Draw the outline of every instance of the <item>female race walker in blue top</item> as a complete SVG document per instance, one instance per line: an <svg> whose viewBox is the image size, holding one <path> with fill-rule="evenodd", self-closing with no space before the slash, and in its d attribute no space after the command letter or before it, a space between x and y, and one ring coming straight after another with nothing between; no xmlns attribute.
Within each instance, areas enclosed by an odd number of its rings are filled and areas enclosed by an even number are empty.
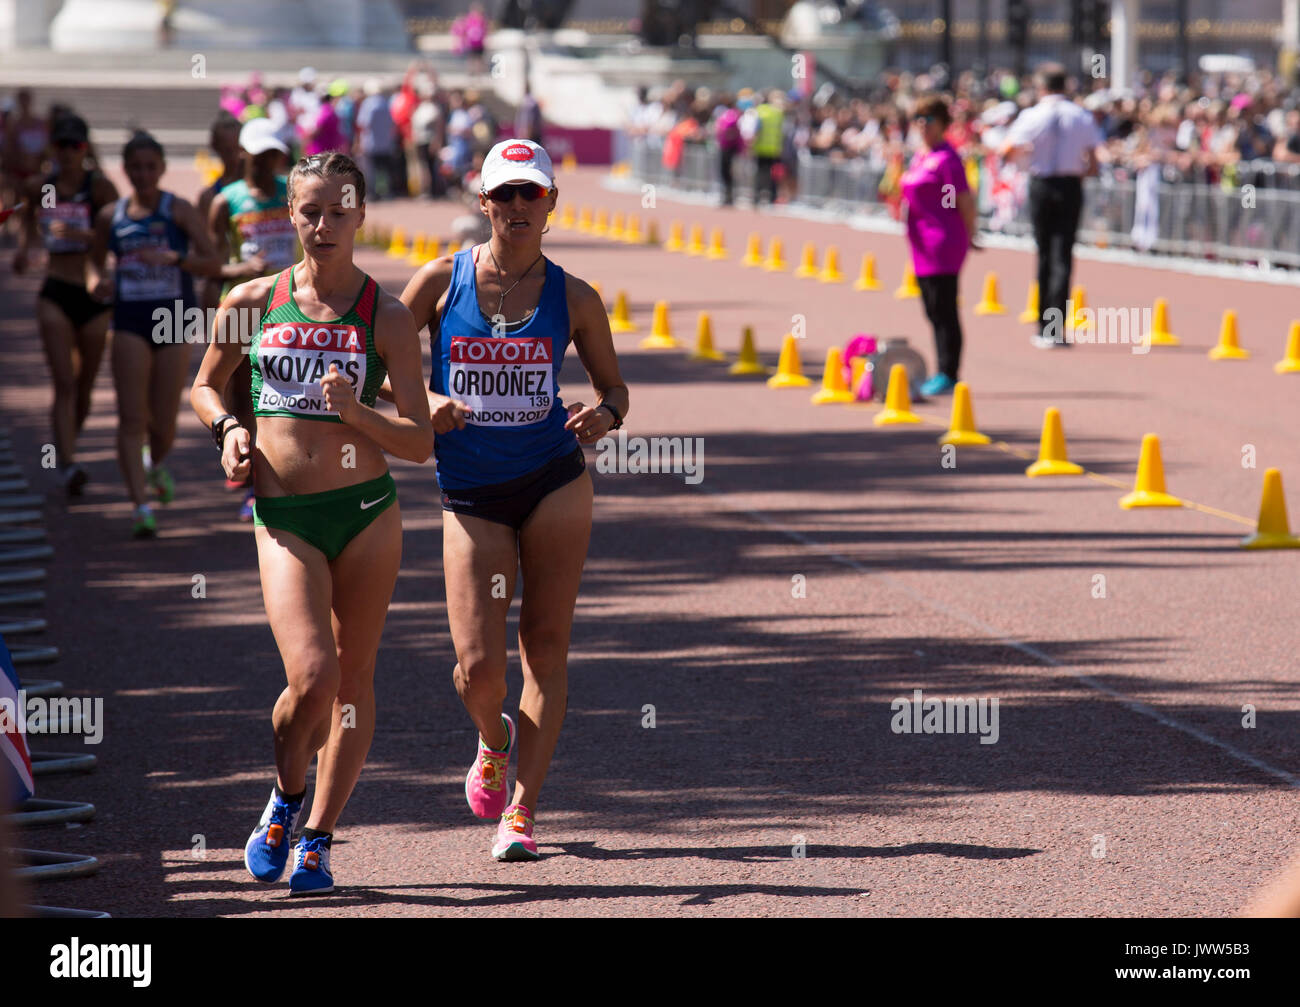
<svg viewBox="0 0 1300 1007"><path fill-rule="evenodd" d="M191 204L158 186L167 167L162 146L148 133L136 133L123 147L123 168L131 184L132 193L103 208L97 216L90 256L91 296L113 299L111 359L119 413L118 460L134 509L133 538L154 538L157 523L148 499L154 493L163 504L174 498L174 482L163 461L174 443L179 403L189 371L191 345L206 338L194 291L193 275L214 275L221 265L209 243L205 224ZM106 273L106 258L110 250L116 257L111 286Z"/></svg>
<svg viewBox="0 0 1300 1007"><path fill-rule="evenodd" d="M547 151L528 140L508 140L495 146L484 161L479 206L493 226L490 241L427 264L411 279L401 297L420 326L429 325L433 364L429 396L444 517L444 569L449 622L458 662L453 674L457 690L479 732L478 754L466 780L466 799L478 817L500 819L492 856L500 860L536 860L532 818L566 710L569 634L591 527L593 491L581 448L619 426L629 407L603 303L592 287L543 257L540 240L558 195ZM517 740L514 720L503 712L507 658L506 621L519 570L524 580L518 642L524 678ZM560 404L557 375L571 341L598 395L596 407ZM520 755L513 800L507 801L506 772L515 747Z"/></svg>

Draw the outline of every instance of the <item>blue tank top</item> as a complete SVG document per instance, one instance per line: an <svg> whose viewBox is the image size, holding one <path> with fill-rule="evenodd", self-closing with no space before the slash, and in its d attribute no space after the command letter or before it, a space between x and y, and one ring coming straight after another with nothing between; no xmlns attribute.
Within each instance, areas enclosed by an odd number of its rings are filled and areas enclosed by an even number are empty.
<svg viewBox="0 0 1300 1007"><path fill-rule="evenodd" d="M164 192L155 211L145 218L133 219L127 215L128 196L121 197L115 206L109 248L118 257L115 278L115 297L117 302L172 302L180 298L187 306L195 304L192 276L178 266L155 266L141 261L138 253L147 248L178 251L182 257L188 253L189 241L187 234L177 225L172 214L173 194Z"/></svg>
<svg viewBox="0 0 1300 1007"><path fill-rule="evenodd" d="M466 489L509 481L527 474L578 447L577 436L563 428L568 416L559 398L559 373L569 342L570 326L563 269L548 260L539 305L524 325L498 336L478 306L472 247L454 254L452 277L438 331L430 336L433 370L430 389L466 403L474 410L463 429L437 435L435 442L438 484L443 491Z"/></svg>

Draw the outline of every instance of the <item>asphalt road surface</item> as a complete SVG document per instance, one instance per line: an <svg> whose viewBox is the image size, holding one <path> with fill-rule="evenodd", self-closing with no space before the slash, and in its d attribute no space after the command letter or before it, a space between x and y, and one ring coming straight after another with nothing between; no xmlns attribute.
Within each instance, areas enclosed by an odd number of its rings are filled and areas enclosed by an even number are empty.
<svg viewBox="0 0 1300 1007"><path fill-rule="evenodd" d="M980 426L998 445L940 453L949 400L918 404L925 426L874 428L874 406L811 406L808 391L777 391L677 353L638 350L656 299L669 300L676 336L690 347L699 310L711 311L716 343L731 354L749 324L768 363L800 314L804 372L818 377L826 349L859 332L905 336L932 361L934 346L919 303L890 296L902 275L903 239L789 217L699 207L608 191L595 170L560 175L561 201L653 217L665 237L672 220L724 228L731 258L719 263L552 229L544 248L567 271L628 295L642 333L615 337L632 400L628 436L701 438L704 473L596 473L595 526L572 638L568 718L536 817L541 862L499 865L488 856L495 826L472 818L462 792L476 737L452 687L434 467L393 460L405 521L404 560L378 660L378 726L368 765L336 833L334 894L304 902L246 876L241 847L262 809L273 774L269 713L284 676L264 615L250 528L238 523L207 434L185 404L172 466L179 488L153 543L129 540L129 508L114 459L115 409L106 365L80 451L93 479L81 500L64 500L38 462L47 434L48 379L31 313L37 279L0 276L0 386L19 461L44 493L52 544L48 615L69 694L104 697L106 722L95 775L41 779L40 796L94 801L93 824L23 835L27 844L92 853L103 863L95 878L41 885L38 901L133 916L458 915L1212 916L1233 914L1294 852L1300 744L1296 633L1300 552L1237 549L1255 520L1264 468L1279 466L1298 509L1297 378L1274 375L1297 304L1294 288L1084 260L1075 268L1094 305L1142 308L1164 295L1183 347L1135 355L1127 345L1039 352L1017 320L1034 264L1022 251L973 253L962 276L966 379ZM791 260L805 241L837 244L850 280L864 251L877 255L883 293L743 269L738 260L749 232L781 236ZM894 732L894 702L923 697L997 700L997 736ZM1119 509L1146 432L1161 435L1169 490L1199 507L1141 512ZM1026 478L1046 406L1061 408L1071 454L1091 475L1051 482ZM456 206L408 201L370 206L371 219L447 237ZM1237 310L1248 362L1207 361L1224 308ZM366 249L356 262L398 294L414 267ZM973 314L987 270L999 273L1007 317ZM577 355L569 354L561 394L592 401ZM192 172L176 167L163 182L188 195L198 189ZM510 705L518 702L519 665L512 649ZM194 575L206 578L206 598L191 597Z"/></svg>

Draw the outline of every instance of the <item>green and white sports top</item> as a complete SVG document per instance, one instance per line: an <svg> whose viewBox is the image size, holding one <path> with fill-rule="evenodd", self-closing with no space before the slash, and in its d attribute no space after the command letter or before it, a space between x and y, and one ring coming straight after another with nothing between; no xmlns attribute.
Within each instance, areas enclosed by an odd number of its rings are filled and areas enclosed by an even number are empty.
<svg viewBox="0 0 1300 1007"><path fill-rule="evenodd" d="M340 416L328 408L319 383L333 363L347 380L360 403L373 407L387 373L384 363L374 348L373 320L380 287L367 275L357 300L343 317L326 322L309 319L299 310L293 298L293 266L280 272L269 296L261 324L251 343L252 395L255 416L281 416L342 423Z"/></svg>

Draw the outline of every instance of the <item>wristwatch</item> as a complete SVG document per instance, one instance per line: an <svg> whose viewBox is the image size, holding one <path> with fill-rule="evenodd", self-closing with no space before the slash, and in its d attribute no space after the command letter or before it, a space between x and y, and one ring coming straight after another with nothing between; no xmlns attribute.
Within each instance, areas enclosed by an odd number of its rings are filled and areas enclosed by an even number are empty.
<svg viewBox="0 0 1300 1007"><path fill-rule="evenodd" d="M623 422L622 418L617 409L607 402L601 402L597 408L605 408L613 415L614 421L609 428L611 430L617 430L622 426Z"/></svg>
<svg viewBox="0 0 1300 1007"><path fill-rule="evenodd" d="M219 451L224 451L224 440L227 427L227 421L234 421L238 426L238 419L232 414L226 413L216 418L211 425L211 431L214 442Z"/></svg>

